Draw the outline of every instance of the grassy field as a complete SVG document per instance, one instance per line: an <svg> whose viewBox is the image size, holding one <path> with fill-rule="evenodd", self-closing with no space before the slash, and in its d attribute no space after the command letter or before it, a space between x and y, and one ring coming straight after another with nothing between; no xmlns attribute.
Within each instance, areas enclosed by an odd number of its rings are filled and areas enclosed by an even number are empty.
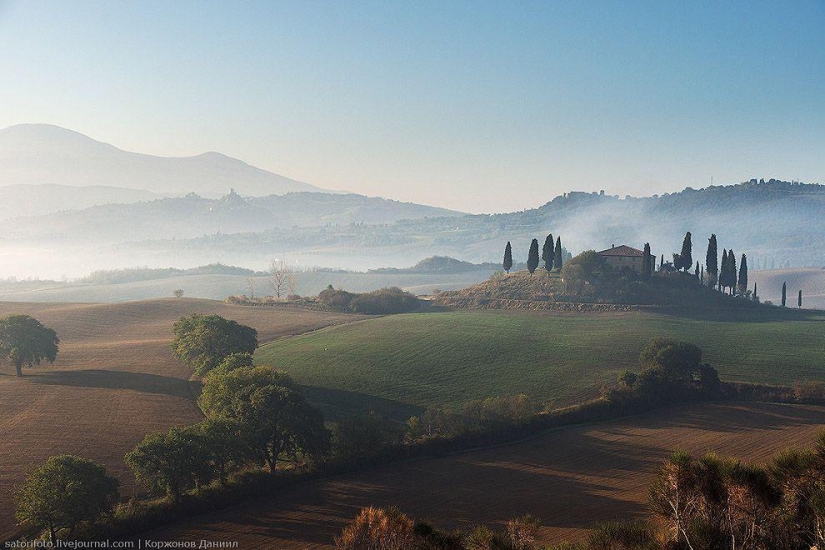
<svg viewBox="0 0 825 550"><path fill-rule="evenodd" d="M259 349L255 361L284 368L307 389L310 397L332 415L371 408L400 419L427 405L459 405L473 399L526 392L538 400L561 404L596 395L600 385L615 380L625 369L638 369L638 353L653 336L669 336L697 343L705 352L705 359L718 369L724 379L789 384L799 380L825 380L825 313L767 310L758 311L726 311L682 312L678 315L637 311L629 312L575 314L480 310L412 314L375 318L276 342Z"/></svg>
<svg viewBox="0 0 825 550"><path fill-rule="evenodd" d="M277 549L333 548L333 538L364 506L396 506L413 517L426 519L443 528L467 528L481 522L501 529L508 519L530 512L542 521L544 543L581 538L593 522L647 515L647 490L662 459L679 446L695 454L711 451L762 464L787 446L811 447L825 419L824 408L759 404L706 404L675 407L653 415L558 430L515 445L390 465L366 472L343 475L282 490L277 497L257 501L143 535L154 540L189 540L236 541L242 549Z"/></svg>
<svg viewBox="0 0 825 550"><path fill-rule="evenodd" d="M54 365L24 369L25 377L17 379L10 365L0 365L0 541L15 533L12 492L29 470L38 466L53 454L76 454L100 462L120 479L122 494L127 497L135 494L134 478L123 463L123 455L148 433L197 422L203 417L193 400L188 379L191 372L171 355L172 325L180 316L195 313L216 313L254 327L264 342L333 324L355 320L358 316L279 308L245 308L212 301L187 299L168 299L118 304L36 304L0 303L0 316L16 313L30 314L56 331L61 340L58 358Z"/></svg>

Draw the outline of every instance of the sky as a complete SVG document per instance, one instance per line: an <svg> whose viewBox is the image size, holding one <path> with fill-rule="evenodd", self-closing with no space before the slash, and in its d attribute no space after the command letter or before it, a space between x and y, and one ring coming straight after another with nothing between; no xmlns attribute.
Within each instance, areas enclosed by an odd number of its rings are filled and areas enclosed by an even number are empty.
<svg viewBox="0 0 825 550"><path fill-rule="evenodd" d="M536 207L569 190L604 190L609 194L649 195L765 177L825 183L825 0L763 1L467 1L220 1L0 0L0 127L35 122L60 125L126 150L165 156L187 156L215 150L280 174L318 186L475 212L504 212Z"/></svg>

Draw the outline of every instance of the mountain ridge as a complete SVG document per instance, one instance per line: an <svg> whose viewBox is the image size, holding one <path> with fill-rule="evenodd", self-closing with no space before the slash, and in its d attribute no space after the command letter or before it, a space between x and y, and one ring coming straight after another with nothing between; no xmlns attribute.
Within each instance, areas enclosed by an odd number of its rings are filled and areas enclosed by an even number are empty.
<svg viewBox="0 0 825 550"><path fill-rule="evenodd" d="M76 131L49 124L19 124L0 130L0 185L19 184L57 184L82 187L99 185L128 188L168 194L183 194L189 192L221 196L231 187L243 194L261 196L297 191L321 191L319 187L255 167L242 160L212 151L193 156L169 157L126 151Z"/></svg>

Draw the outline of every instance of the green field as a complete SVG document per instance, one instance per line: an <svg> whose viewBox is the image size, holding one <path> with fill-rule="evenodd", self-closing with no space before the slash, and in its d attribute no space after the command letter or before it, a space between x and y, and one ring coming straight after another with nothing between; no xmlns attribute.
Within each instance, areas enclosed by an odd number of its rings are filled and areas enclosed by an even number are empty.
<svg viewBox="0 0 825 550"><path fill-rule="evenodd" d="M705 352L704 359L718 369L723 379L788 384L801 380L825 380L825 314L774 309L704 312L689 315L642 312L572 314L501 311L453 311L388 316L330 328L269 344L257 351L256 362L283 368L307 388L309 397L330 416L371 408L400 419L427 405L459 405L473 399L525 392L540 401L564 404L596 395L601 384L615 380L621 371L638 368L638 354L652 336L669 336L697 343Z"/></svg>

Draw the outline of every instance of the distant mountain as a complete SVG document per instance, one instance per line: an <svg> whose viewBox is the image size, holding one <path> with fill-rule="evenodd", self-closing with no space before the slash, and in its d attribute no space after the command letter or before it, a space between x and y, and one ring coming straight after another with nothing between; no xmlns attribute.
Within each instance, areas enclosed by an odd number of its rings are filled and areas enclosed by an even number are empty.
<svg viewBox="0 0 825 550"><path fill-rule="evenodd" d="M207 235L263 232L298 227L343 226L391 224L403 219L412 219L459 216L464 214L444 209L352 194L302 193L244 198L234 191L219 199L208 199L193 193L180 197L126 204L107 204L78 210L64 211L38 216L0 221L0 235L17 242L107 244L113 244L125 241L160 239L185 239Z"/></svg>
<svg viewBox="0 0 825 550"><path fill-rule="evenodd" d="M211 152L191 157L164 157L128 152L73 131L47 124L22 124L0 130L0 185L39 184L56 184L74 186L104 186L143 190L169 195L193 192L209 196L221 196L233 188L240 194L262 196L298 191L320 191L317 187L254 167L244 162L219 153Z"/></svg>
<svg viewBox="0 0 825 550"><path fill-rule="evenodd" d="M92 206L117 203L131 203L162 198L162 195L150 191L103 186L94 186L78 187L54 184L44 184L38 185L21 184L0 186L0 220L12 218L36 216L67 210L85 209Z"/></svg>

